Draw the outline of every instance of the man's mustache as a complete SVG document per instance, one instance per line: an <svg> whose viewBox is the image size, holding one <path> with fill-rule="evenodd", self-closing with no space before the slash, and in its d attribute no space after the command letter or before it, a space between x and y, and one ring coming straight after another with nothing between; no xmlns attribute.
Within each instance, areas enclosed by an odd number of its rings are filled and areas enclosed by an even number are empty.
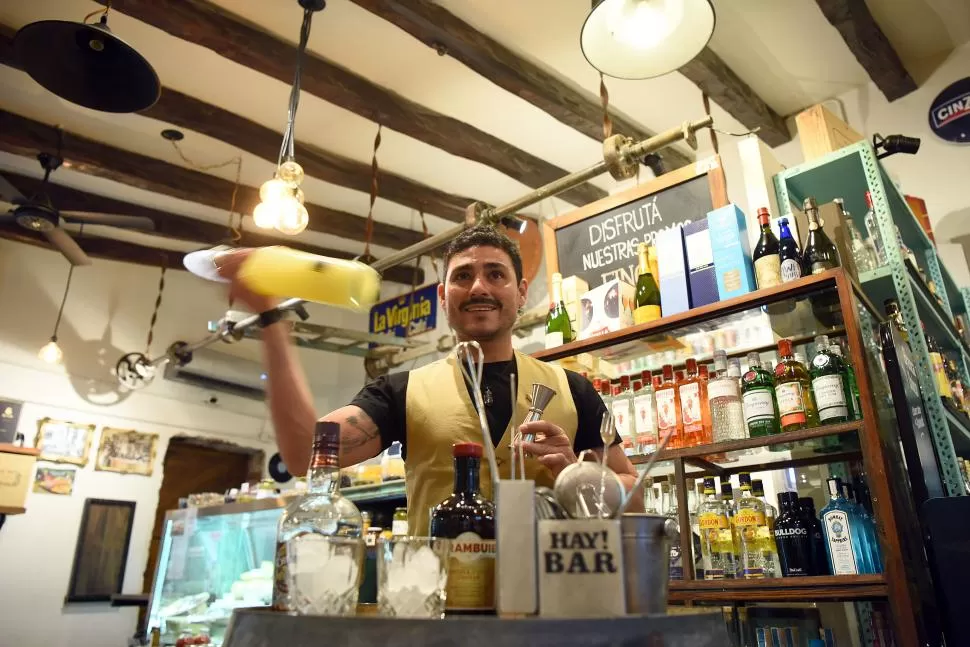
<svg viewBox="0 0 970 647"><path fill-rule="evenodd" d="M471 307L486 305L495 307L499 309L501 308L501 303L497 300L486 297L481 298L475 298L464 303L460 306L460 310L465 310Z"/></svg>

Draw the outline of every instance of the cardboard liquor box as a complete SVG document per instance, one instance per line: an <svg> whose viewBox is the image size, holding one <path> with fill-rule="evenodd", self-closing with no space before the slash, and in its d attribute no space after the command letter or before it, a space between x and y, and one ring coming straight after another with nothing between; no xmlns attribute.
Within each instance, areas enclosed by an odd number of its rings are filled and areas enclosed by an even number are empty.
<svg viewBox="0 0 970 647"><path fill-rule="evenodd" d="M667 229L656 232L656 241L658 268L659 275L658 282L661 295L661 312L664 317L690 310L690 300L689 285L682 230L680 224Z"/></svg>
<svg viewBox="0 0 970 647"><path fill-rule="evenodd" d="M24 508L29 488L32 481L32 471L37 459L36 450L18 447L8 444L0 444L0 508Z"/></svg>
<svg viewBox="0 0 970 647"><path fill-rule="evenodd" d="M635 287L616 278L582 294L580 300L581 312L578 339L583 340L598 335L623 329L634 324L633 307L635 296Z"/></svg>
<svg viewBox="0 0 970 647"><path fill-rule="evenodd" d="M756 289L756 283L753 271L748 235L746 229L746 216L736 205L730 204L707 213L707 219L713 253L713 258L718 296L722 300L746 294Z"/></svg>
<svg viewBox="0 0 970 647"><path fill-rule="evenodd" d="M929 218L925 202L923 199L909 195L903 195L904 198L916 218L931 241L936 244L931 222Z"/></svg>
<svg viewBox="0 0 970 647"><path fill-rule="evenodd" d="M819 103L798 114L795 119L804 159L809 161L865 139L865 137L853 129L849 125Z"/></svg>
<svg viewBox="0 0 970 647"><path fill-rule="evenodd" d="M683 225L684 246L688 272L690 303L692 308L718 302L718 291L711 237L707 217Z"/></svg>

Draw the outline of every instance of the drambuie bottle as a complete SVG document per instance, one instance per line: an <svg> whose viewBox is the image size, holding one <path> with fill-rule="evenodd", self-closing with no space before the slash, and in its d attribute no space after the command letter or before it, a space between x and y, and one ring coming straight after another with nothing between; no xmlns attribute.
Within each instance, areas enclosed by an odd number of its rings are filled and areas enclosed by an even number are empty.
<svg viewBox="0 0 970 647"><path fill-rule="evenodd" d="M495 523L495 505L480 493L479 476L483 447L476 443L458 443L453 446L454 472L454 493L432 509L430 533L433 537L452 539L447 588L446 610L451 613L494 613Z"/></svg>

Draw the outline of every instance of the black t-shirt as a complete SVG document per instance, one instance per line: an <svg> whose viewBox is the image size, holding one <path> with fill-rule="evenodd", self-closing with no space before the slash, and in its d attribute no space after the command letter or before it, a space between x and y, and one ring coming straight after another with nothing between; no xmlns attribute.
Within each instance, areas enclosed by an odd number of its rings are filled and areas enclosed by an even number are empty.
<svg viewBox="0 0 970 647"><path fill-rule="evenodd" d="M387 448L395 441L401 442L402 456L406 457L406 391L410 373L402 372L380 377L366 386L356 395L351 404L359 407L372 418L379 430L383 449ZM566 370L567 379L572 399L578 415L577 432L572 447L577 455L581 450L602 448L602 441L599 433L602 417L606 410L605 404L587 379L577 373ZM515 370L515 360L486 363L483 369L483 398L486 402L486 416L491 432L493 443L498 444L510 420L512 412L511 375Z"/></svg>

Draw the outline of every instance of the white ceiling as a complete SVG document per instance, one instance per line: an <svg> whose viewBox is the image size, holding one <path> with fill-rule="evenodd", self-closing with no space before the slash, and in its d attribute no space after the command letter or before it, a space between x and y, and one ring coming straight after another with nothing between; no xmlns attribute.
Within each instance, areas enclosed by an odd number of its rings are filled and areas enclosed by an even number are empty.
<svg viewBox="0 0 970 647"><path fill-rule="evenodd" d="M329 0L325 11L315 17L309 49L402 96L467 123L571 172L587 166L598 159L601 145L481 77L452 58L440 56L408 34L346 0ZM812 0L716 0L718 24L711 46L776 112L785 115L868 82L867 75ZM111 28L151 60L164 85L281 132L289 86L114 11L109 17ZM593 94L598 90L598 76L579 52L578 34L589 5L589 0L438 0L447 9L486 34ZM138 115L107 115L65 103L39 87L25 74L0 65L0 108L49 123L60 123L66 130L175 164L183 163L158 133L166 124ZM382 168L439 189L500 204L527 192L527 186L495 170L385 129L379 159ZM957 44L970 40L970 4L965 0L869 0L870 7L914 74ZM645 127L657 132L703 114L699 90L682 75L674 74L647 81L608 81L612 104ZM296 139L368 164L376 125L365 118L303 93ZM55 174L55 182L214 222L225 223L226 213L63 169ZM295 0L214 0L217 4L292 42L296 39L302 14ZM33 0L0 3L0 22L15 28L39 19L78 20L101 6L87 0ZM368 195L310 178L304 186L308 201L366 216ZM189 158L204 166L239 156L239 150L196 133L188 133L182 147ZM380 221L420 230L417 215L405 207L380 199L374 215ZM273 163L243 153L242 182L255 187L272 175ZM359 254L364 244L309 231L299 240ZM39 175L37 161L0 153L0 168ZM572 208L555 198L533 210L548 216ZM451 224L432 216L427 219L433 233ZM233 167L205 171L232 181ZM608 175L592 181L605 190L616 189ZM728 119L721 127L738 130L741 126Z"/></svg>

